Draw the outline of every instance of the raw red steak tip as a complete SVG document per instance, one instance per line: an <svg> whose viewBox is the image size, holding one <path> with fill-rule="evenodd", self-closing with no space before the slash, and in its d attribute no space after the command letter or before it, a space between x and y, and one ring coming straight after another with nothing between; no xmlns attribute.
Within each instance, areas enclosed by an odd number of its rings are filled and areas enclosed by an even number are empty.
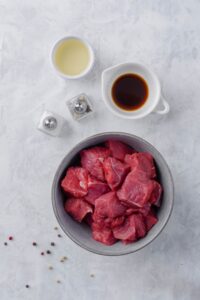
<svg viewBox="0 0 200 300"><path fill-rule="evenodd" d="M124 163L117 159L112 157L109 157L105 159L103 165L105 176L105 178L109 186L112 190L116 190L121 184L125 178L130 169L129 165Z"/></svg>
<svg viewBox="0 0 200 300"><path fill-rule="evenodd" d="M109 186L105 183L89 175L88 178L88 192L86 196L85 197L86 200L93 205L95 205L95 200L103 194L109 192L110 190Z"/></svg>
<svg viewBox="0 0 200 300"><path fill-rule="evenodd" d="M133 170L127 176L121 188L117 193L118 198L126 204L135 207L144 207L144 205L146 205L150 198L154 187L154 182L146 177L143 171Z"/></svg>
<svg viewBox="0 0 200 300"><path fill-rule="evenodd" d="M99 197L95 202L95 214L99 214L98 215L103 217L114 218L120 216L121 216L125 213L126 209L124 205L121 204L117 197L115 192L109 192Z"/></svg>
<svg viewBox="0 0 200 300"><path fill-rule="evenodd" d="M154 205L158 207L160 206L160 200L162 192L162 188L160 184L156 181L153 181L154 185L154 186L149 202Z"/></svg>
<svg viewBox="0 0 200 300"><path fill-rule="evenodd" d="M125 244L135 241L137 239L141 238L145 236L147 231L146 228L144 217L140 214L135 214L128 216L123 224L113 229L113 233L115 238L122 240Z"/></svg>
<svg viewBox="0 0 200 300"><path fill-rule="evenodd" d="M105 228L100 227L98 224L93 223L92 226L92 235L95 240L100 242L106 245L113 245L116 241L116 239L114 237L111 229L107 228L103 227Z"/></svg>
<svg viewBox="0 0 200 300"><path fill-rule="evenodd" d="M135 150L131 148L127 145L119 141L115 140L110 140L106 142L106 146L110 149L112 156L118 159L123 161L125 157L126 154L131 154L136 151Z"/></svg>
<svg viewBox="0 0 200 300"><path fill-rule="evenodd" d="M89 171L91 175L92 175L98 179L104 181L105 179L104 175L103 166L102 164L105 158L107 158L110 154L110 150L106 148L102 147L95 147L91 148L81 151L81 161L82 167Z"/></svg>
<svg viewBox="0 0 200 300"><path fill-rule="evenodd" d="M131 166L132 170L138 169L139 170L144 171L149 178L155 178L156 176L156 171L152 155L149 153L145 152L141 152L139 153L134 153L131 155L129 155L129 154L125 156L125 162Z"/></svg>
<svg viewBox="0 0 200 300"><path fill-rule="evenodd" d="M88 171L80 167L71 167L67 169L66 176L65 176L61 183L61 187L62 187L64 191L69 193L75 197L82 197L86 195L87 193Z"/></svg>
<svg viewBox="0 0 200 300"><path fill-rule="evenodd" d="M132 216L128 216L123 224L119 226L114 228L113 230L113 234L115 238L120 240L132 242L136 240L137 238L136 234L135 221L134 215L130 215Z"/></svg>
<svg viewBox="0 0 200 300"><path fill-rule="evenodd" d="M82 198L69 198L68 200L67 198L65 205L65 209L73 218L79 222L81 222L86 215L93 212L92 206L88 203Z"/></svg>
<svg viewBox="0 0 200 300"><path fill-rule="evenodd" d="M156 216L152 213L151 213L145 217L146 224L147 230L148 231L156 224L158 220Z"/></svg>

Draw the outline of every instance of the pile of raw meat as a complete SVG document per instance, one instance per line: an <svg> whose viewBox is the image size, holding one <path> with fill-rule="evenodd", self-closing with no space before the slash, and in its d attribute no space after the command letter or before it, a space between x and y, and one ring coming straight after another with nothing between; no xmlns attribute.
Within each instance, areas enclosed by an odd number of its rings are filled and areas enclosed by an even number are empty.
<svg viewBox="0 0 200 300"><path fill-rule="evenodd" d="M80 222L84 221L88 223L92 231L92 235L95 240L107 245L111 245L120 239L125 245L144 237L147 233L157 221L156 212L155 208L160 206L160 201L162 190L161 186L156 179L156 171L153 159L150 153L137 152L133 149L119 141L109 140L102 146L97 146L83 150L80 154L80 166L72 166L67 169L66 175L61 182L61 186L66 196L65 209L76 221Z"/></svg>

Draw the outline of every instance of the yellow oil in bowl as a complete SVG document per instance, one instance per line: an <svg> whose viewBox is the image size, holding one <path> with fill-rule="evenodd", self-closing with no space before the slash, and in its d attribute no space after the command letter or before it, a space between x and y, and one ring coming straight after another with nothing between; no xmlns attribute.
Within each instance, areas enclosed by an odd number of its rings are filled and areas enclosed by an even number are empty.
<svg viewBox="0 0 200 300"><path fill-rule="evenodd" d="M57 46L54 53L54 62L58 70L65 75L70 76L76 76L80 75L86 71L90 63L91 58L90 56L90 52L87 45L81 40L76 38L69 38L60 41Z"/></svg>

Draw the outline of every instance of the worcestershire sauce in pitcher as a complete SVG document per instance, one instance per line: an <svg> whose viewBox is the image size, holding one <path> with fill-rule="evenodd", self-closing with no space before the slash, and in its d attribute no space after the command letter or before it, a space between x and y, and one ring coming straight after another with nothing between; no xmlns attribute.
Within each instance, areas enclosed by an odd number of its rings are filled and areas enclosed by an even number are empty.
<svg viewBox="0 0 200 300"><path fill-rule="evenodd" d="M136 74L130 74L124 74L117 78L112 87L112 98L115 104L120 108L127 111L133 111L138 109L142 107L145 103L148 97L148 86L144 79L140 76Z"/></svg>

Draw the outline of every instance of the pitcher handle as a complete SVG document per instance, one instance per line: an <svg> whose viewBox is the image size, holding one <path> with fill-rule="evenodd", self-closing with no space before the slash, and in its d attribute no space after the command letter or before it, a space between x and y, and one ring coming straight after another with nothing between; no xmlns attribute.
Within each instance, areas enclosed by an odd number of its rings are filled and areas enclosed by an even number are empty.
<svg viewBox="0 0 200 300"><path fill-rule="evenodd" d="M163 109L155 109L154 111L155 113L163 115L168 113L170 111L170 107L168 103L164 97L163 96L162 94L160 100L159 104L161 102L163 106Z"/></svg>

